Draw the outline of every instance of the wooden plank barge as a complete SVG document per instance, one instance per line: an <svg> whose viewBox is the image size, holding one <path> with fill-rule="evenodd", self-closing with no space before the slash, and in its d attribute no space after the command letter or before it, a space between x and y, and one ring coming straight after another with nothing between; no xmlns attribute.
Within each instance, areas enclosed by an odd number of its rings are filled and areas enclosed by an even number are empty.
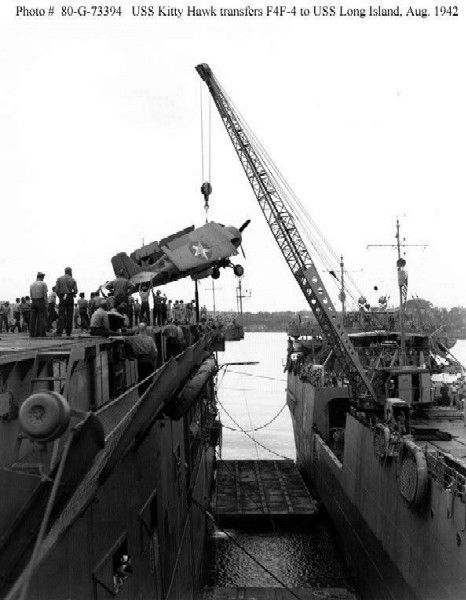
<svg viewBox="0 0 466 600"><path fill-rule="evenodd" d="M293 461L283 460L223 460L218 463L214 510L218 524L227 526L256 524L260 522L269 522L271 517L283 523L296 524L317 513L317 503L312 497L306 487L302 478Z"/></svg>

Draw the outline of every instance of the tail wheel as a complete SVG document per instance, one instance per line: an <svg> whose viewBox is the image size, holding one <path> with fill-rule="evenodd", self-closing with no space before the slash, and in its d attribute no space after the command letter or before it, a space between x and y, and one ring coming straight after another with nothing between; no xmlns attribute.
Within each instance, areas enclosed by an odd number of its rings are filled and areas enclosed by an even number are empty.
<svg viewBox="0 0 466 600"><path fill-rule="evenodd" d="M235 264L233 268L234 274L238 277L242 277L244 274L244 269L242 265L238 264L236 266Z"/></svg>
<svg viewBox="0 0 466 600"><path fill-rule="evenodd" d="M220 270L216 267L214 267L212 271L211 277L215 280L219 278L220 276Z"/></svg>

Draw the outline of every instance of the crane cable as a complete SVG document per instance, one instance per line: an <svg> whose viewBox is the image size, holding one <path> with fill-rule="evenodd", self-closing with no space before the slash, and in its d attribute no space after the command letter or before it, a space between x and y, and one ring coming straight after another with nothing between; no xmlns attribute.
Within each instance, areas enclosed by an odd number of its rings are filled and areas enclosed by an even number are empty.
<svg viewBox="0 0 466 600"><path fill-rule="evenodd" d="M268 452L280 458L286 460L294 460L289 457L282 455L271 449L266 446L257 440L252 436L243 428L241 426L234 418L220 401L217 395L217 401L222 409L236 426L237 426L239 430L243 433L256 444Z"/></svg>
<svg viewBox="0 0 466 600"><path fill-rule="evenodd" d="M258 156L266 165L270 171L268 174L277 190L280 194L282 200L290 212L300 225L303 233L316 252L324 266L326 266L328 270L337 271L339 266L339 258L324 235L285 179L277 165L274 162L254 133L241 113L223 88L219 85L222 93L230 104L236 115L240 124L252 142L254 151ZM346 272L347 286L346 290L348 294L356 304L356 294L362 297L362 293L349 272ZM319 246L310 234L309 228L313 230L316 238L320 239L322 246Z"/></svg>
<svg viewBox="0 0 466 600"><path fill-rule="evenodd" d="M222 92L225 96L235 112L242 127L247 133L248 137L254 142L253 149L261 159L268 167L270 172L269 175L273 182L277 186L277 191L281 192L282 199L292 214L300 221L299 215L293 204L288 200L288 195L294 196L297 204L300 204L293 191L268 153L249 125L244 117L226 92L222 88ZM320 230L308 215L311 225L315 229L317 236L321 238L324 243L331 251L337 261L337 256L333 251ZM315 247L316 251L320 253L322 252L319 247ZM312 239L311 242L314 246L315 243Z"/></svg>
<svg viewBox="0 0 466 600"><path fill-rule="evenodd" d="M203 91L202 82L200 82L200 126L201 148L201 178L203 182L205 179L205 167L204 146L204 118L203 111Z"/></svg>
<svg viewBox="0 0 466 600"><path fill-rule="evenodd" d="M209 213L209 197L212 190L211 184L212 160L212 154L211 150L212 146L211 123L211 116L212 112L211 108L212 102L210 95L208 101L208 110L207 125L205 124L204 105L204 98L202 82L200 82L200 126L201 130L200 134L201 148L201 173L202 181L201 192L204 197L204 207L206 224L209 220L208 211ZM207 129L207 143L205 139L205 129ZM206 162L207 164L207 180L206 177Z"/></svg>
<svg viewBox="0 0 466 600"><path fill-rule="evenodd" d="M212 99L209 93L209 105L208 132L208 181L211 182L211 159L212 155L211 148L212 135L211 134L212 130L211 126L212 118L212 109L211 111L212 105Z"/></svg>
<svg viewBox="0 0 466 600"><path fill-rule="evenodd" d="M271 172L272 179L284 202L287 207L301 226L301 232L317 253L321 261L328 271L334 271L338 270L339 264L339 258L322 232L292 189L276 164L270 156L247 124L245 124L259 149L258 153L262 159L268 166ZM322 247L316 242L310 234L310 230L314 230L314 236L322 242ZM352 290L348 288L348 293L355 300ZM350 275L347 272L347 280L353 281ZM362 295L358 289L359 295Z"/></svg>

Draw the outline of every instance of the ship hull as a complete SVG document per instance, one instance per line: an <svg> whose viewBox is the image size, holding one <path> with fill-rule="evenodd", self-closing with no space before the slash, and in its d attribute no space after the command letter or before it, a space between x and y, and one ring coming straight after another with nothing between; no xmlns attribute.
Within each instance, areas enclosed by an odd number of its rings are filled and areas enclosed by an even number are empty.
<svg viewBox="0 0 466 600"><path fill-rule="evenodd" d="M289 372L288 381L288 403L293 423L298 466L329 514L340 537L346 560L354 576L362 597L375 600L459 600L466 597L465 565L466 561L465 543L466 513L464 500L456 496L440 485L430 482L427 499L422 508L411 508L401 495L398 485L396 460L390 458L381 461L374 452L372 430L349 413L346 418L344 454L338 458L319 432L325 417L319 411L332 392L337 397L343 389L333 388L318 389Z"/></svg>
<svg viewBox="0 0 466 600"><path fill-rule="evenodd" d="M206 514L202 509L210 495L215 464L215 447L218 442L213 376L216 364L211 355L209 338L203 338L158 368L145 391L138 392L138 363L126 355L126 340L91 339L63 341L60 346L47 340L26 344L22 338L16 341L28 347L13 353L9 345L0 356L0 375L9 390L0 397L3 401L2 440L0 459L0 490L3 501L0 508L0 591L1 597L16 597L21 594L38 600L123 598L146 600L193 600L199 593L206 535ZM19 424L13 401L20 403L41 384L41 394L50 402L52 390L61 386L63 372L67 373L68 403L81 410L59 444L66 443L69 450L60 457L61 470L49 465L53 443L42 442L40 454L31 441L22 437L21 445L9 443L18 436ZM48 522L42 529L46 503L50 502L52 482L58 478L59 483ZM35 553L30 555L40 528L43 533Z"/></svg>

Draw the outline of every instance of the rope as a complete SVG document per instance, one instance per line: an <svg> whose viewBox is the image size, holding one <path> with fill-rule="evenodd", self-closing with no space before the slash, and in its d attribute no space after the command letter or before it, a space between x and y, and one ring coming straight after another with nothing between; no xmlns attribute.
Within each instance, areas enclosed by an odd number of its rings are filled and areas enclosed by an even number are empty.
<svg viewBox="0 0 466 600"><path fill-rule="evenodd" d="M225 377L226 373L228 369L228 365L226 365L223 372L222 377L220 381L221 382L217 382L217 388L218 390L221 386Z"/></svg>
<svg viewBox="0 0 466 600"><path fill-rule="evenodd" d="M267 447L263 444L254 439L254 437L250 435L247 431L242 428L241 426L232 416L226 409L219 399L217 397L217 401L220 406L237 427L243 433L249 438L256 444L261 447L268 452L282 459L287 460L292 460L291 458L280 454L271 449Z"/></svg>
<svg viewBox="0 0 466 600"><path fill-rule="evenodd" d="M288 183L275 163L260 142L237 107L220 84L219 85L222 93L230 104L236 115L241 126L251 141L254 153L261 159L268 169L268 174L283 202L291 214L301 226L302 233L307 240L311 244L321 261L327 269L335 271L339 270L339 258L324 235ZM351 275L346 271L347 280L359 296L363 295ZM356 302L355 294L347 284L346 292ZM333 285L338 286L337 282L332 278ZM309 231L313 230L313 237Z"/></svg>
<svg viewBox="0 0 466 600"><path fill-rule="evenodd" d="M64 447L60 462L53 483L52 489L49 496L40 528L31 557L27 565L24 579L18 580L19 584L11 589L5 600L12 600L20 590L19 600L26 600L28 593L29 586L31 578L34 572L38 554L44 538L56 497L63 473L64 468L72 441L76 430L72 430Z"/></svg>
<svg viewBox="0 0 466 600"><path fill-rule="evenodd" d="M217 528L221 531L244 553L255 563L277 582L284 589L292 596L298 600L305 600L298 595L291 589L279 578L256 558L233 537L229 532L224 529L220 528L211 512L192 497L191 496L191 501L212 521Z"/></svg>
<svg viewBox="0 0 466 600"><path fill-rule="evenodd" d="M287 406L287 403L285 402L276 415L264 424L258 427L256 427L250 430L243 430L241 431L249 432L253 431L254 432L265 428L275 421L277 419ZM222 426L232 431L238 431L241 429L237 429L229 427L225 425Z"/></svg>
<svg viewBox="0 0 466 600"><path fill-rule="evenodd" d="M282 382L286 383L287 381L288 380L284 379L272 377L260 375L255 374L246 372L230 370L230 373L240 374L246 376L255 377L268 380Z"/></svg>
<svg viewBox="0 0 466 600"><path fill-rule="evenodd" d="M250 412L246 394L243 391L243 398L245 402L249 420L249 422L251 429L251 436L254 442L255 451L256 453L257 459L259 462L259 454L257 444L257 442L254 435L254 431Z"/></svg>

